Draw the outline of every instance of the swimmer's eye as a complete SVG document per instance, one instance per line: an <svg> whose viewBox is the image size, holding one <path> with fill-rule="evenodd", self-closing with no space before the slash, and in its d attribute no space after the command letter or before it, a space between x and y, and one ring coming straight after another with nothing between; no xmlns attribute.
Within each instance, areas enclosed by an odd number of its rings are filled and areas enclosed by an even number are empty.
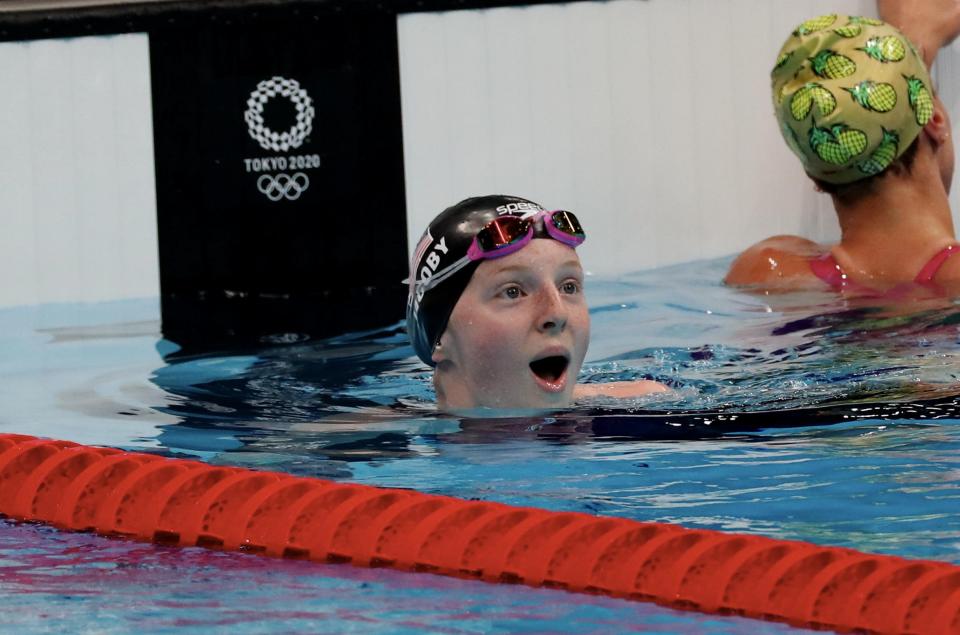
<svg viewBox="0 0 960 635"><path fill-rule="evenodd" d="M568 280L561 284L560 289L562 293L567 294L576 294L580 292L581 288L581 284L577 281L572 280Z"/></svg>
<svg viewBox="0 0 960 635"><path fill-rule="evenodd" d="M523 294L522 290L519 286L515 285L511 285L503 289L500 293L500 295L508 299L519 299Z"/></svg>

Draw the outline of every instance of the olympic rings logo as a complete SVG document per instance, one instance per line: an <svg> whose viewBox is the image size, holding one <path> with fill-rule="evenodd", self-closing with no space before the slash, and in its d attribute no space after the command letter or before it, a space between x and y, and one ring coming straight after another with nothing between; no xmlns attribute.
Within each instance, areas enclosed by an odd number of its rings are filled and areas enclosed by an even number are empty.
<svg viewBox="0 0 960 635"><path fill-rule="evenodd" d="M280 152L299 147L310 133L315 112L311 99L296 80L275 76L268 80L261 81L250 95L244 116L250 136L265 149ZM296 122L290 129L278 134L265 125L263 117L264 103L278 95L291 101L296 110Z"/></svg>
<svg viewBox="0 0 960 635"><path fill-rule="evenodd" d="M275 176L264 174L259 177L257 181L258 190L270 200L275 202L285 198L292 201L297 199L309 188L309 177L301 171L291 175L280 173Z"/></svg>

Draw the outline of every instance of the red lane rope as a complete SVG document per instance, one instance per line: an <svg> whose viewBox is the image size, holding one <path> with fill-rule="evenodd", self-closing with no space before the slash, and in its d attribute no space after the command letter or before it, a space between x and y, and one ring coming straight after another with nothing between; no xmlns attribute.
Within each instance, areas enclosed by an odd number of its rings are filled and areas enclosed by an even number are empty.
<svg viewBox="0 0 960 635"><path fill-rule="evenodd" d="M849 549L661 524L521 507L242 469L9 434L0 434L0 514L15 520L46 522L63 529L189 546L203 546L366 566L380 566L497 582L511 582L655 602L675 608L783 621L799 626L888 633L960 633L960 567L951 564L862 553Z"/></svg>

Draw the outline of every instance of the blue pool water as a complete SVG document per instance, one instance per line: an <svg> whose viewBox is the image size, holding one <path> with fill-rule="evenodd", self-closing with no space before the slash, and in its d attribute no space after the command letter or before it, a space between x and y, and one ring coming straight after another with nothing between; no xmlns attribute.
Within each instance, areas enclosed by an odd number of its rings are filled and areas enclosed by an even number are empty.
<svg viewBox="0 0 960 635"><path fill-rule="evenodd" d="M600 400L551 416L464 420L435 412L427 369L414 359L399 326L319 342L281 333L255 348L201 356L187 354L159 337L157 300L85 305L53 305L0 310L0 431L30 434L390 487L411 487L425 492L775 536L911 557L960 562L960 379L960 307L941 299L916 300L894 307L847 301L829 294L750 295L718 285L727 261L718 260L588 282L594 337L582 377L585 382L648 376L672 384L673 393L624 402ZM228 631L233 632L575 632L751 633L792 631L785 625L672 611L658 606L539 589L151 545L67 533L0 520L0 604L6 628L20 632Z"/></svg>

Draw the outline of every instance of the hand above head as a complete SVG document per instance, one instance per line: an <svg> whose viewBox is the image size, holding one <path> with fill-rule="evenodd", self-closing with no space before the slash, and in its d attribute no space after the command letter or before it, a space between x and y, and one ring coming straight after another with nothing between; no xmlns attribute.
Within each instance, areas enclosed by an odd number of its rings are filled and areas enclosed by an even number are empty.
<svg viewBox="0 0 960 635"><path fill-rule="evenodd" d="M877 8L882 19L900 29L922 52L924 61L929 68L941 47L949 45L960 33L960 0L877 0Z"/></svg>

